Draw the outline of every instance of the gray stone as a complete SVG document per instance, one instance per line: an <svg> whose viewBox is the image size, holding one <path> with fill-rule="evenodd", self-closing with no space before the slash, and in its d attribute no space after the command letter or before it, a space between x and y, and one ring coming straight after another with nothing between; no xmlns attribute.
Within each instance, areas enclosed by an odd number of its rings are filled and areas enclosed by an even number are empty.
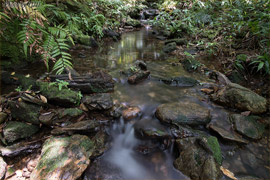
<svg viewBox="0 0 270 180"><path fill-rule="evenodd" d="M113 101L111 95L108 93L97 93L99 94L88 95L90 96L85 96L82 101L86 107L90 110L107 110L112 108L113 106Z"/></svg>
<svg viewBox="0 0 270 180"><path fill-rule="evenodd" d="M155 115L156 113L157 118L162 122L174 124L179 125L183 124L184 125L204 125L210 122L211 119L210 114L210 110L196 103L187 101L182 101L184 102L169 103L160 105L157 109Z"/></svg>
<svg viewBox="0 0 270 180"><path fill-rule="evenodd" d="M166 44L163 48L163 52L167 53L171 53L173 51L177 49L176 43L174 42Z"/></svg>
<svg viewBox="0 0 270 180"><path fill-rule="evenodd" d="M7 114L3 112L0 112L0 125L1 123L2 125L3 121L4 123L7 118Z"/></svg>

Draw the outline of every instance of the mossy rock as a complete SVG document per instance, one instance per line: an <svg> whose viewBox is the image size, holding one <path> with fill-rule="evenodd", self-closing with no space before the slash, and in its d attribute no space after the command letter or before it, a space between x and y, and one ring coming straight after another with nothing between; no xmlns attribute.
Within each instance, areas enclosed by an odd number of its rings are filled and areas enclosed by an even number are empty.
<svg viewBox="0 0 270 180"><path fill-rule="evenodd" d="M265 128L263 124L257 121L261 118L257 116L245 116L238 114L233 114L231 117L231 118L234 123L236 131L245 136L252 139L260 139L262 136L264 132Z"/></svg>
<svg viewBox="0 0 270 180"><path fill-rule="evenodd" d="M40 121L39 120L39 114L41 107L30 103L22 102L9 101L8 103L11 111L11 115L14 119L18 119L22 121L28 122L34 124L39 125Z"/></svg>
<svg viewBox="0 0 270 180"><path fill-rule="evenodd" d="M5 123L6 118L7 120L8 115L6 113L2 112L0 112L0 123L1 125L4 121Z"/></svg>
<svg viewBox="0 0 270 180"><path fill-rule="evenodd" d="M39 82L40 91L42 95L43 95L47 98L49 103L54 104L65 107L73 106L79 104L81 98L79 92L71 90L71 89L64 87L62 87L61 91L59 88L54 85L50 86L50 84L45 82Z"/></svg>
<svg viewBox="0 0 270 180"><path fill-rule="evenodd" d="M217 138L213 136L209 136L211 137L207 137L207 143L208 145L211 149L213 153L213 156L219 165L223 164L222 163L222 155L219 143Z"/></svg>
<svg viewBox="0 0 270 180"><path fill-rule="evenodd" d="M36 167L32 173L30 179L32 180L41 179L39 180L54 179L63 179L70 180L77 179L81 176L84 171L88 166L90 162L90 156L92 155L94 148L94 144L87 136L81 135L74 135L70 137L51 137L50 139L46 140L43 146L40 159Z"/></svg>
<svg viewBox="0 0 270 180"><path fill-rule="evenodd" d="M36 133L38 132L39 128L38 126L26 124L26 123L15 121L8 121L6 125L3 130L4 139L5 139L7 143L11 143L17 140L25 138L30 137Z"/></svg>
<svg viewBox="0 0 270 180"><path fill-rule="evenodd" d="M170 53L178 48L177 47L176 45L178 45L174 42L173 42L171 43L166 44L163 48L163 52L166 53Z"/></svg>
<svg viewBox="0 0 270 180"><path fill-rule="evenodd" d="M77 117L83 114L83 111L81 109L77 108L65 108L67 109L62 109L64 110L60 112L59 117L60 118L67 117L65 116L72 117Z"/></svg>

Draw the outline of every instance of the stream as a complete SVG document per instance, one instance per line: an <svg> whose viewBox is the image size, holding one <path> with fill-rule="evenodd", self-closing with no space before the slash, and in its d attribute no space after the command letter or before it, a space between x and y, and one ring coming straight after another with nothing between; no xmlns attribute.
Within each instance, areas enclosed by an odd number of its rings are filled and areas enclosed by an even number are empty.
<svg viewBox="0 0 270 180"><path fill-rule="evenodd" d="M174 156L172 143L169 147L162 147L161 143L150 140L136 138L134 131L134 123L139 122L144 126L158 127L161 126L165 128L157 119L154 114L158 105L171 102L180 102L186 100L192 101L200 104L216 112L214 115L218 119L226 118L229 114L222 108L218 107L210 102L207 96L200 91L201 87L200 85L191 88L170 86L163 83L158 79L182 76L191 77L207 84L209 80L200 74L196 73L189 73L184 70L178 59L162 54L162 50L163 42L155 38L148 29L141 29L143 30L126 33L122 35L122 39L118 42L114 42L104 43L98 50L83 50L79 52L85 54L84 58L80 58L77 50L73 51L73 56L77 57L74 63L75 69L80 73L86 73L90 70L104 70L111 74L116 82L113 97L114 101L120 103L125 106L138 106L142 111L140 117L132 121L125 122L122 118L114 123L108 130L109 135L112 137L111 148L102 156L93 162L86 172L84 178L85 180L92 179L190 179L173 167ZM267 146L268 139L264 138L259 144L251 143L247 148L219 140L224 158L223 166L238 175L252 175L264 178L269 177L268 171L266 165L269 159L266 155L270 153L262 147ZM151 72L150 78L136 85L131 85L127 83L127 77L122 76L120 71L131 66L137 60L142 60L146 62L148 70ZM157 147L153 152L147 153L138 152L138 147ZM255 161L252 151L256 152L256 155L260 154L259 160ZM199 127L199 129L209 133L204 127ZM223 179L227 179L224 175Z"/></svg>

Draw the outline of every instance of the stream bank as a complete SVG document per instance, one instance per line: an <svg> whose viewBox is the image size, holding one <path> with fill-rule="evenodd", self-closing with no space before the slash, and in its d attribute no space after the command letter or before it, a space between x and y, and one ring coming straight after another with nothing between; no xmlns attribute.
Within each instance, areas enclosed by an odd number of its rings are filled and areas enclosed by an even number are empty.
<svg viewBox="0 0 270 180"><path fill-rule="evenodd" d="M9 179L49 177L72 179L78 178L85 179L213 179L229 178L222 174L222 170L226 175L226 170L233 172L235 177L239 179L249 177L265 179L269 179L269 146L268 131L265 127L269 121L269 110L266 99L243 87L232 83L221 74L213 72L214 79L197 72L188 73L177 58L170 56L162 52L163 42L155 38L150 31L144 29L124 34L119 42L106 43L95 51L84 49L75 49L72 53L74 60L74 68L83 78L84 86L76 86L77 90L73 89L72 82L76 82L76 76L72 76L73 81L68 85L70 89L60 82L52 84L44 82L38 82L34 79L9 73L2 77L2 83L9 84L20 84L24 90L29 89L30 84L32 90L11 93L7 95L1 96L1 103L3 124L2 139L6 144L1 147L1 153L8 165L9 171L6 175ZM14 173L10 171L14 162L9 157L27 157L22 167L14 166ZM83 88L89 90L84 93L78 93ZM135 80L135 84L130 83L130 78ZM83 58L79 53L85 54Z"/></svg>

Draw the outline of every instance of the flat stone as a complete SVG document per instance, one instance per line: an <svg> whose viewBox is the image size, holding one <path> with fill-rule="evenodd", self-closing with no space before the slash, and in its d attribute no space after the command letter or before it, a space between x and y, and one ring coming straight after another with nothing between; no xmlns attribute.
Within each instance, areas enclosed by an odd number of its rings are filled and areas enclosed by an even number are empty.
<svg viewBox="0 0 270 180"><path fill-rule="evenodd" d="M86 107L90 110L107 110L112 108L113 106L113 101L111 95L108 93L97 93L99 94L88 95L90 96L85 96L82 101Z"/></svg>
<svg viewBox="0 0 270 180"><path fill-rule="evenodd" d="M37 149L41 147L41 143L37 142L35 143L24 142L21 142L14 144L10 146L5 146L7 147L0 146L0 151L2 156L13 157L14 157L23 153L30 153Z"/></svg>
<svg viewBox="0 0 270 180"><path fill-rule="evenodd" d="M71 180L78 179L86 169L90 163L90 159L89 159L93 152L94 145L92 141L86 136L80 135L74 135L70 137L51 137L50 139L46 140L43 146L40 159L37 165L34 170L31 174L30 180L45 179L60 179Z"/></svg>
<svg viewBox="0 0 270 180"><path fill-rule="evenodd" d="M211 118L210 114L210 110L196 103L187 101L182 101L184 102L169 103L160 105L157 109L155 114L158 119L162 122L179 125L183 124L184 125L204 125L210 122Z"/></svg>

